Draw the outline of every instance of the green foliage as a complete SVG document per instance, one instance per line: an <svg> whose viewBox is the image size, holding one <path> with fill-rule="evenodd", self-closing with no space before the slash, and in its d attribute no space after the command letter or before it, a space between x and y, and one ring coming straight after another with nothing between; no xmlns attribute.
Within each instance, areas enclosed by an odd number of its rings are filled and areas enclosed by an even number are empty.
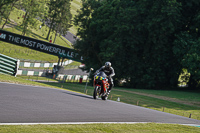
<svg viewBox="0 0 200 133"><path fill-rule="evenodd" d="M14 6L17 1L18 0L8 0L6 1L2 0L0 3L0 23L2 23L3 19L7 19L6 20L3 25L2 28L3 29L5 24L7 23L10 15L10 13L12 10Z"/></svg>
<svg viewBox="0 0 200 133"><path fill-rule="evenodd" d="M199 82L200 78L200 70L199 66L200 58L200 47L199 42L200 44L200 38L195 42L194 43L194 44L190 46L190 48L184 56L184 60L182 62L184 67L187 68L188 71L191 75L189 83L189 86L193 88L199 88L200 86Z"/></svg>
<svg viewBox="0 0 200 133"><path fill-rule="evenodd" d="M200 50L199 43L200 35L199 31L200 19L200 12L198 8L199 4L200 6L200 1L195 0L189 1L183 0L181 6L182 10L180 11L182 16L181 17L180 28L175 34L176 39L175 39L173 48L175 56L178 57L179 61L182 65L183 68L187 69L188 73L190 73L189 81L188 84L191 90L192 89L199 88L200 73L199 70L199 60L200 62L199 55L200 57L199 48Z"/></svg>
<svg viewBox="0 0 200 133"><path fill-rule="evenodd" d="M178 78L183 68L189 69L190 63L188 61L189 66L184 65L183 59L189 59L187 55L189 49L193 49L197 48L190 45L188 46L184 43L189 41L184 37L189 36L197 45L198 36L199 14L198 16L199 11L197 9L200 4L200 2L194 0L192 1L164 0L160 1L160 0L153 1L143 0L138 1L128 0L118 1L120 0L107 0L101 1L85 0L81 9L75 20L75 25L80 27L78 34L82 39L77 42L74 48L79 49L80 54L84 56L84 62L87 67L93 67L96 69L102 65L107 60L111 61L115 69L117 79L125 79L131 87L144 88L153 88L176 87L178 83ZM197 60L193 63L197 65ZM184 49L179 49L183 47L187 47ZM195 52L193 50L189 53Z"/></svg>
<svg viewBox="0 0 200 133"><path fill-rule="evenodd" d="M47 17L46 15L46 20L48 21L46 21L50 26L49 32L50 34L50 31L55 31L57 35L58 31L61 34L67 34L67 32L72 25L71 26L71 21L72 15L70 11L71 0L61 0L57 1L53 0L50 0L47 4L49 8L49 11ZM49 38L49 34L47 35L47 39Z"/></svg>
<svg viewBox="0 0 200 133"><path fill-rule="evenodd" d="M23 28L22 35L25 35L28 30L28 26L29 27L32 29L36 29L37 25L38 27L38 22L36 18L38 18L42 19L43 13L44 11L45 13L46 8L44 8L45 6L45 1L41 0L22 0L21 3L22 9L25 10L26 13L25 13L22 24L21 25Z"/></svg>
<svg viewBox="0 0 200 133"><path fill-rule="evenodd" d="M3 6L6 6L14 2L14 1L18 1L16 0L1 0L0 3L0 8L1 10ZM2 14L2 9L1 12Z"/></svg>
<svg viewBox="0 0 200 133"><path fill-rule="evenodd" d="M52 0L45 1L41 0L12 0L14 1L5 2L1 2L4 8L2 9L1 10L1 14L4 15L4 18L7 18L8 14L10 14L10 6L17 1L17 8L23 10L25 13L25 15L23 15L23 21L21 25L22 29L23 27L22 35L24 35L27 33L28 29L36 29L37 26L38 28L39 21L36 20L38 19L42 21L43 21L43 25L44 27L44 23L49 22L48 25L50 25L50 31L52 30L52 31L56 31L56 36L58 32L61 34L66 34L69 29L72 26L70 25L72 16L70 12L70 10L71 0L62 0L58 1ZM49 31L48 37L50 34L50 32ZM1 18L0 20L2 20L2 16ZM46 19L43 18L46 17Z"/></svg>

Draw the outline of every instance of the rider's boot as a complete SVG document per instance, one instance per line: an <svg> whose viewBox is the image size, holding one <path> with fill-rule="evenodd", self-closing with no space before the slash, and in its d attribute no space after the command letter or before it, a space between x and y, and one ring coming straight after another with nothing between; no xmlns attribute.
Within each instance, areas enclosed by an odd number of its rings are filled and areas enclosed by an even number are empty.
<svg viewBox="0 0 200 133"><path fill-rule="evenodd" d="M109 95L111 91L111 90L113 87L112 83L107 91L107 95Z"/></svg>
<svg viewBox="0 0 200 133"><path fill-rule="evenodd" d="M109 95L111 91L109 88L107 91L107 95Z"/></svg>

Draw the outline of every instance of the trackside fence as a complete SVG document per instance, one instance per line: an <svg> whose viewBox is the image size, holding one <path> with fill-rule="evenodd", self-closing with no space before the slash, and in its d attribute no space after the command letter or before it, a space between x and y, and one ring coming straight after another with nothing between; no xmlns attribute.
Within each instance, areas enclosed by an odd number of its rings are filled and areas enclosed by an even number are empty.
<svg viewBox="0 0 200 133"><path fill-rule="evenodd" d="M19 66L20 62L20 60L14 58L1 54L0 55L0 73L11 75L16 76Z"/></svg>

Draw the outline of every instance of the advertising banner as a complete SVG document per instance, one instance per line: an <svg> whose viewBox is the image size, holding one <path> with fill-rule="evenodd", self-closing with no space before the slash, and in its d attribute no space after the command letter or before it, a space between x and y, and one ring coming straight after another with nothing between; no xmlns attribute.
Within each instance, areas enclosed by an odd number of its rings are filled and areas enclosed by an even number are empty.
<svg viewBox="0 0 200 133"><path fill-rule="evenodd" d="M47 42L35 39L29 37L23 36L17 34L2 30L0 30L0 41L2 41L17 45L30 48L31 49L32 49L43 52L60 57L69 59L79 61L83 60L82 59L82 57L78 55L78 54L73 51L75 50L65 47L61 46Z"/></svg>

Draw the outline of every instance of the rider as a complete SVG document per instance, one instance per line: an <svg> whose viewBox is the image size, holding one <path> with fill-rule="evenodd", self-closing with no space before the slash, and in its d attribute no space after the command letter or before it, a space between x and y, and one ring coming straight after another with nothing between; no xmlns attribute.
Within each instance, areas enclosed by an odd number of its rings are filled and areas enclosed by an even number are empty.
<svg viewBox="0 0 200 133"><path fill-rule="evenodd" d="M109 94L114 85L112 77L115 75L114 70L111 66L111 63L110 62L106 62L104 66L103 66L98 70L94 73L96 74L100 72L101 71L102 71L107 75L108 79L108 81L110 85L109 89L107 90L108 94Z"/></svg>

